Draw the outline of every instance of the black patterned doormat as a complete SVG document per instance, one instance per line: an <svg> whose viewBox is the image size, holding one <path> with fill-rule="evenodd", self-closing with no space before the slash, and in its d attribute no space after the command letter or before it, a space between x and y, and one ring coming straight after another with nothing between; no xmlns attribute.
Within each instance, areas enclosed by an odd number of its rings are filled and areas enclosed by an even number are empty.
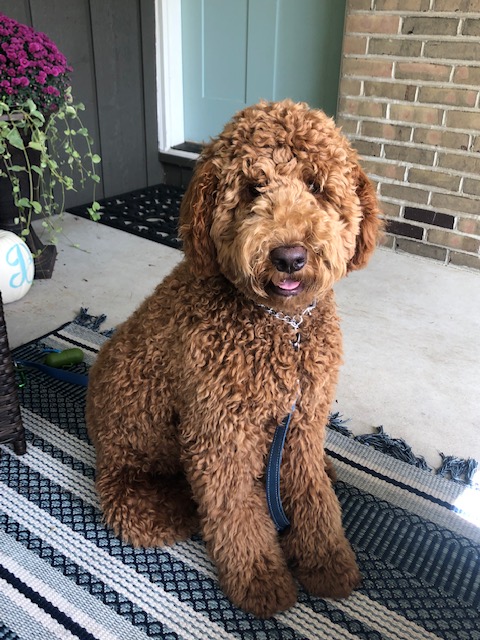
<svg viewBox="0 0 480 640"><path fill-rule="evenodd" d="M136 190L101 200L99 200L101 217L100 223L181 250L181 243L178 237L178 223L180 203L184 194L184 188L163 184ZM89 204L69 208L68 212L84 218L90 219L87 209Z"/></svg>

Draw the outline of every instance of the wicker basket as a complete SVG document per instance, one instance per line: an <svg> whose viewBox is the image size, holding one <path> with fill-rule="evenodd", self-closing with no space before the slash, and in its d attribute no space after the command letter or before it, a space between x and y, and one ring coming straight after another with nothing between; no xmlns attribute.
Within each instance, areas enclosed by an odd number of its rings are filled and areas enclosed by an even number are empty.
<svg viewBox="0 0 480 640"><path fill-rule="evenodd" d="M12 358L9 348L3 308L3 304L0 292L0 443L12 443L16 454L22 456L26 451L25 433L21 418L16 379Z"/></svg>

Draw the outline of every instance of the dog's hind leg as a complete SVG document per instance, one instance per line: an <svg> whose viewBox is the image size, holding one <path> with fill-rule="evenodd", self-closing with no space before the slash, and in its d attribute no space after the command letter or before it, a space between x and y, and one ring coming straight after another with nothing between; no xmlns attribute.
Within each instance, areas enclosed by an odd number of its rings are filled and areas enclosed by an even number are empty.
<svg viewBox="0 0 480 640"><path fill-rule="evenodd" d="M96 484L106 523L111 526L115 533L125 541L135 546L146 547L169 545L189 537L199 529L195 504L188 484L183 473L169 476L164 476L151 472L140 471L138 468L126 467L114 469L105 464L98 469Z"/></svg>
<svg viewBox="0 0 480 640"><path fill-rule="evenodd" d="M127 542L137 546L162 546L186 538L198 530L196 508L179 459L179 447L176 433L177 423L167 385L157 378L145 378L139 373L136 379L128 377L133 367L114 361L118 350L112 342L108 346L91 370L86 410L86 415L89 435L96 449L96 486L106 523ZM111 389L113 379L116 384L115 391Z"/></svg>

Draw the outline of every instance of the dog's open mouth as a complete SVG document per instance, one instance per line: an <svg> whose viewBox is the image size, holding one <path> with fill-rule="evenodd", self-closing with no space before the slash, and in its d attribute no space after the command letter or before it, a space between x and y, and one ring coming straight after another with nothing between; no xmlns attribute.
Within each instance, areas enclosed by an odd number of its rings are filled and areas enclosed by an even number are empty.
<svg viewBox="0 0 480 640"><path fill-rule="evenodd" d="M289 278L286 278L275 284L271 281L268 287L269 292L286 297L287 296L293 296L297 295L303 291L304 286L303 282Z"/></svg>

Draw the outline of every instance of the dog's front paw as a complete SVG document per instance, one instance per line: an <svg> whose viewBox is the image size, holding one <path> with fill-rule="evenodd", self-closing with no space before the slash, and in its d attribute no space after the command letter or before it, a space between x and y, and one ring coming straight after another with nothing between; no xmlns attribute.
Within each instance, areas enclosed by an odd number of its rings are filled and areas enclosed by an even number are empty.
<svg viewBox="0 0 480 640"><path fill-rule="evenodd" d="M348 597L355 588L358 587L361 581L361 575L359 570L352 550L348 547L344 547L333 553L325 560L325 564L321 567L309 568L298 568L296 575L301 583L309 593L318 597L338 599Z"/></svg>
<svg viewBox="0 0 480 640"><path fill-rule="evenodd" d="M222 588L233 604L245 611L261 618L267 618L294 605L297 599L297 590L295 582L289 571L285 568L278 572L267 571L254 573L248 581L244 575L231 578L227 581L222 580Z"/></svg>

